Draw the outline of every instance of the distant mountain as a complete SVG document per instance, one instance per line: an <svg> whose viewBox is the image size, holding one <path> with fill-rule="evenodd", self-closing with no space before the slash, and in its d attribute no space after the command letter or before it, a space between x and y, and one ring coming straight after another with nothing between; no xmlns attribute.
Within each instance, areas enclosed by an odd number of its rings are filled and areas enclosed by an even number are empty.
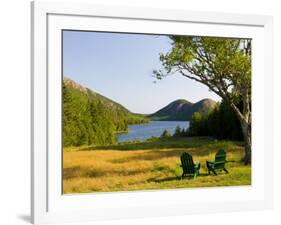
<svg viewBox="0 0 281 225"><path fill-rule="evenodd" d="M101 103L109 110L120 114L124 114L133 120L134 118L137 120L129 122L129 124L134 123L132 124L142 122L138 120L143 120L143 119L148 122L148 120L141 114L133 113L131 112L126 108L122 105L88 88L83 86L80 84L68 78L64 77L64 84L68 86L78 90L87 94L90 99L95 99L95 100L100 102Z"/></svg>
<svg viewBox="0 0 281 225"><path fill-rule="evenodd" d="M118 103L100 94L99 94L88 88L83 86L80 84L68 78L64 78L64 84L71 88L73 88L88 95L89 98L93 98L98 101L99 101L105 105L109 110L121 112L130 113L125 107Z"/></svg>
<svg viewBox="0 0 281 225"><path fill-rule="evenodd" d="M187 121L191 120L192 114L195 112L207 112L208 110L213 108L216 104L215 100L209 99L202 99L202 100L195 103L192 103L186 100L182 99L178 99L178 100L172 102L166 106L154 113L147 116L150 120L169 121L176 121L174 120L182 121Z"/></svg>

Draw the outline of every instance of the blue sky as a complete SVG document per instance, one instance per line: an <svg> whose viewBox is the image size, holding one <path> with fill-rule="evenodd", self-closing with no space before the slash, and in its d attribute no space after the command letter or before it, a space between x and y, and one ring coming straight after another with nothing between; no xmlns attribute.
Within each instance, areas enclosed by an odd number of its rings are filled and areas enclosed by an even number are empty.
<svg viewBox="0 0 281 225"><path fill-rule="evenodd" d="M218 96L211 92L203 85L177 74L169 76L162 80L154 83L155 79L152 75L152 70L161 68L161 64L159 61L159 52L165 53L171 48L169 37L156 35L131 34L111 33L94 32L72 31L63 31L63 72L65 76L121 104L131 111L138 113L153 113L173 101L179 99L185 99L192 102L196 102L204 98L210 98L216 100L221 100Z"/></svg>

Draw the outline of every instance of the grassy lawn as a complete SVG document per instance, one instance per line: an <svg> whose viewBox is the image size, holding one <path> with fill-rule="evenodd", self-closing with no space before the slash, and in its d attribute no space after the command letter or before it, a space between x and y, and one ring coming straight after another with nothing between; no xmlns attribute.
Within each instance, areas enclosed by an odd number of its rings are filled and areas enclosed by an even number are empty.
<svg viewBox="0 0 281 225"><path fill-rule="evenodd" d="M172 138L161 140L156 138L143 142L125 143L108 146L87 146L76 148L65 148L63 159L64 168L63 173L63 187L64 193L76 193L99 192L142 190L165 189L199 187L229 186L246 185L251 185L251 166L244 166L240 159L243 157L243 145L239 142L221 141L217 141L210 138ZM195 179L180 179L182 172L180 165L180 155L185 151L189 153L193 156L194 162L201 162L200 175ZM219 148L224 148L227 152L227 157L228 163L226 164L229 174L222 172L217 176L208 174L205 164L206 160L213 160L216 152Z"/></svg>

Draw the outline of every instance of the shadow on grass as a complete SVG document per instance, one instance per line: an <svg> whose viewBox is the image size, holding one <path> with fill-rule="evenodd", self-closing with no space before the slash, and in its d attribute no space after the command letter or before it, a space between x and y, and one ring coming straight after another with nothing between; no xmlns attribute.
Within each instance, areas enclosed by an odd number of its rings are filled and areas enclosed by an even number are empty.
<svg viewBox="0 0 281 225"><path fill-rule="evenodd" d="M198 157L199 156L205 156L211 154L209 153L214 153L218 150L214 148L211 149L207 148L201 148L200 151L198 149L194 148L188 148L186 149L175 149L169 150L157 151L153 150L149 151L139 154L134 155L124 158L118 159L114 159L110 161L113 163L125 163L131 160L134 161L140 160L149 161L160 160L166 158L174 157L178 157L180 159L181 154L185 152L191 153L190 154Z"/></svg>
<svg viewBox="0 0 281 225"><path fill-rule="evenodd" d="M197 179L193 177L194 176L184 177L182 180L181 176L172 176L174 177L169 177L158 179L160 178L151 178L146 181L150 182L154 182L158 183L172 181L177 181L181 180L183 181L188 180L192 180ZM203 177L212 176L207 173L203 173L199 175L198 176L197 178L199 177Z"/></svg>
<svg viewBox="0 0 281 225"><path fill-rule="evenodd" d="M148 151L144 153L130 156L125 158L111 160L112 163L125 163L129 161L135 161L139 160L146 161L155 161L159 160L163 158L175 157L179 156L184 152L187 150L183 149L176 149L174 150L156 151Z"/></svg>
<svg viewBox="0 0 281 225"><path fill-rule="evenodd" d="M167 181L170 181L181 180L181 177L177 177L179 176L175 177L170 177L159 179L155 178L151 178L146 181L148 182L152 182L159 183Z"/></svg>
<svg viewBox="0 0 281 225"><path fill-rule="evenodd" d="M74 167L64 168L63 171L63 179L70 179L78 176L74 175L77 174L80 170L80 166L72 166Z"/></svg>
<svg viewBox="0 0 281 225"><path fill-rule="evenodd" d="M107 176L113 177L116 176L130 176L139 174L147 172L148 170L141 169L129 170L123 169L125 170L114 170L102 171L94 170L88 169L90 170L84 170L82 174L83 177L88 177L95 178Z"/></svg>
<svg viewBox="0 0 281 225"><path fill-rule="evenodd" d="M212 144L214 143L214 139L210 137L170 137L172 138L168 138L164 139L158 138L151 140L144 141L128 142L120 143L113 145L90 146L88 146L80 149L80 151L95 150L128 150L138 150L157 149L178 148L191 148L200 147L204 145Z"/></svg>
<svg viewBox="0 0 281 225"><path fill-rule="evenodd" d="M96 178L108 176L114 177L112 176L127 176L136 175L142 173L148 172L148 169L144 170L145 169L137 169L131 170L133 169L127 170L124 167L124 170L100 170L89 168L82 168L79 166L73 166L75 167L65 168L63 170L63 179L65 180L79 177L80 178L87 177L92 178Z"/></svg>

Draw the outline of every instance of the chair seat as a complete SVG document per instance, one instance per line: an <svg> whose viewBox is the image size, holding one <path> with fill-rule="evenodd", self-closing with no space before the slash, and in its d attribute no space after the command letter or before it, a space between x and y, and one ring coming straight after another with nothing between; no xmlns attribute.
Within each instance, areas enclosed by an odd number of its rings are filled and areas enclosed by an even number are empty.
<svg viewBox="0 0 281 225"><path fill-rule="evenodd" d="M226 157L226 152L222 149L221 149L216 153L215 160L216 161L206 161L206 165L208 170L209 175L212 171L215 175L217 175L216 171L224 170L227 174L228 172L226 168L225 169Z"/></svg>

